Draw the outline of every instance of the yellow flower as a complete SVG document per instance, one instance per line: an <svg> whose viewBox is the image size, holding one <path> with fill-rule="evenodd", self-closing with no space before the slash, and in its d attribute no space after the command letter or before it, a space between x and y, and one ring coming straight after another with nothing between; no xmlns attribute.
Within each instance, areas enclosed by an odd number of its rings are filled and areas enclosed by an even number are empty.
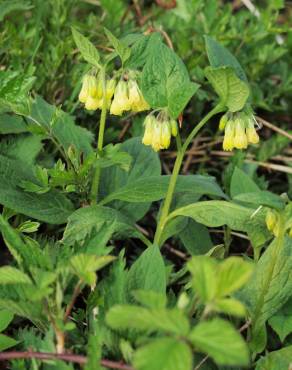
<svg viewBox="0 0 292 370"><path fill-rule="evenodd" d="M152 144L153 132L154 131L155 117L151 114L147 116L144 122L144 126L145 128L144 135L142 141L143 144L148 146Z"/></svg>
<svg viewBox="0 0 292 370"><path fill-rule="evenodd" d="M243 149L247 148L248 143L247 138L247 136L245 132L245 127L244 120L243 122L239 116L238 118L236 118L234 123L235 127L234 129L235 131L234 142L234 147L238 149Z"/></svg>
<svg viewBox="0 0 292 370"><path fill-rule="evenodd" d="M79 94L79 101L83 103L85 103L88 96L88 87L89 83L88 81L90 76L89 75L85 75L83 78L82 86L81 90Z"/></svg>
<svg viewBox="0 0 292 370"><path fill-rule="evenodd" d="M135 112L138 112L146 110L150 108L149 104L146 102L138 85L136 81L134 80L129 80L128 84L129 92L129 100L131 105L131 109Z"/></svg>
<svg viewBox="0 0 292 370"><path fill-rule="evenodd" d="M97 88L97 81L95 77L91 75L85 75L83 78L82 86L81 90L79 94L79 98L80 102L85 103L86 101L89 96L94 97L96 96Z"/></svg>
<svg viewBox="0 0 292 370"><path fill-rule="evenodd" d="M161 143L160 142L161 149L166 149L170 146L171 138L171 126L169 121L165 121L161 123Z"/></svg>
<svg viewBox="0 0 292 370"><path fill-rule="evenodd" d="M99 79L97 79L96 86L96 92L95 96L99 99L102 99L103 95L103 86L102 81L99 77Z"/></svg>
<svg viewBox="0 0 292 370"><path fill-rule="evenodd" d="M88 110L96 110L102 107L102 99L94 98L92 96L88 96L88 97L85 103L85 108Z"/></svg>
<svg viewBox="0 0 292 370"><path fill-rule="evenodd" d="M128 92L128 88L126 82L121 80L117 85L115 89L114 96L110 109L110 113L114 115L120 115L125 111L127 111L131 109L131 105L129 99Z"/></svg>
<svg viewBox="0 0 292 370"><path fill-rule="evenodd" d="M153 127L153 133L151 146L156 152L162 149L161 141L162 135L162 126L160 121L156 120L155 121Z"/></svg>
<svg viewBox="0 0 292 370"><path fill-rule="evenodd" d="M259 137L255 129L253 119L249 117L247 121L247 126L246 130L247 138L248 142L252 144L257 144L259 141Z"/></svg>
<svg viewBox="0 0 292 370"><path fill-rule="evenodd" d="M114 93L116 85L116 81L113 79L111 79L107 81L106 86L106 98L109 102L110 101Z"/></svg>
<svg viewBox="0 0 292 370"><path fill-rule="evenodd" d="M235 127L234 122L235 121L229 120L226 125L225 129L225 133L223 143L223 148L225 151L229 151L233 150L234 146Z"/></svg>
<svg viewBox="0 0 292 370"><path fill-rule="evenodd" d="M172 121L177 122L171 119L165 111L161 111L156 118L153 114L149 114L145 119L144 124L145 129L144 134L142 141L143 145L149 145L156 151L163 149L167 149L170 145L172 133ZM173 133L177 134L177 131Z"/></svg>

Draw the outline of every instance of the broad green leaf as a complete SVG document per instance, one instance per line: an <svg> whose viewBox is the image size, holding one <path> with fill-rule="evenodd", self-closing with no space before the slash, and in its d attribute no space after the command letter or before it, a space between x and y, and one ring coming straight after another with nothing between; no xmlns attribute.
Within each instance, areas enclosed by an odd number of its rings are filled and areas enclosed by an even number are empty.
<svg viewBox="0 0 292 370"><path fill-rule="evenodd" d="M161 40L161 34L157 32L154 32L149 35L145 36L145 35L138 34L138 38L134 42L131 47L131 54L129 58L125 64L126 67L132 69L137 69L143 67L147 60L157 47L157 45Z"/></svg>
<svg viewBox="0 0 292 370"><path fill-rule="evenodd" d="M146 291L152 291L160 293L165 294L166 288L166 271L164 261L159 248L155 244L145 250L132 265L130 269L128 274L127 285L127 291L130 299L132 298L131 295L133 291L137 290L142 289Z"/></svg>
<svg viewBox="0 0 292 370"><path fill-rule="evenodd" d="M106 320L109 326L115 329L134 329L142 331L152 332L161 331L167 333L184 336L188 334L189 330L189 324L188 320L182 311L178 309L166 309L164 308L150 309L132 305L117 305L110 309L106 317Z"/></svg>
<svg viewBox="0 0 292 370"><path fill-rule="evenodd" d="M204 322L200 323L194 327L189 336L190 340L196 349L207 354L219 365L224 365L237 366L235 365L247 366L249 362L249 355L247 346L242 337L228 321L217 318Z"/></svg>
<svg viewBox="0 0 292 370"><path fill-rule="evenodd" d="M159 242L159 246L160 246L164 245L165 241L171 237L173 236L177 236L178 234L184 230L188 222L187 218L181 217L176 217L168 222L165 226L161 235Z"/></svg>
<svg viewBox="0 0 292 370"><path fill-rule="evenodd" d="M2 266L4 267L0 267L0 284L5 284L3 285L10 284L32 284L31 280L28 275L27 275L21 271L13 267L9 266Z"/></svg>
<svg viewBox="0 0 292 370"><path fill-rule="evenodd" d="M292 297L290 297L290 298L279 311L268 320L269 324L278 335L282 343L283 343L286 337L291 333L292 333Z"/></svg>
<svg viewBox="0 0 292 370"><path fill-rule="evenodd" d="M21 114L28 114L30 109L29 92L35 81L34 77L19 73L20 72L4 71L0 71L0 112L8 112L12 111Z"/></svg>
<svg viewBox="0 0 292 370"><path fill-rule="evenodd" d="M0 332L3 332L8 326L12 321L14 317L14 315L9 311L5 310L1 310L0 313Z"/></svg>
<svg viewBox="0 0 292 370"><path fill-rule="evenodd" d="M113 200L120 200L130 202L150 202L159 200L165 197L171 176L164 175L166 176L151 176L145 179L143 178L137 180L133 180L132 182L110 194L102 201L102 205ZM201 195L205 194L209 195L225 197L225 196L213 177L198 175L189 175L187 176L179 176L177 182L175 189L175 192L193 192Z"/></svg>
<svg viewBox="0 0 292 370"><path fill-rule="evenodd" d="M19 342L14 339L2 334L0 334L0 350L1 352L18 344Z"/></svg>
<svg viewBox="0 0 292 370"><path fill-rule="evenodd" d="M76 29L72 28L72 32L73 38L77 47L85 60L89 63L93 65L93 66L100 67L99 62L100 57L98 52L94 45L84 36L79 32Z"/></svg>
<svg viewBox="0 0 292 370"><path fill-rule="evenodd" d="M121 143L120 150L129 154L133 159L131 163L129 171L125 171L118 167L113 167L102 169L100 188L100 198L102 199L114 192L119 191L119 189L123 188L139 179L146 179L151 176L159 176L161 171L160 166L160 162L157 154L150 148L142 144L141 138L133 138ZM109 205L136 221L144 216L150 207L151 202L143 202L132 204L128 202L120 201L112 201Z"/></svg>
<svg viewBox="0 0 292 370"><path fill-rule="evenodd" d="M141 86L143 95L152 108L166 108L172 117L176 119L183 110L192 96L193 96L198 89L199 85L191 82L185 66L179 57L170 49L162 43L156 44L156 50L149 57L143 69L141 81L142 82Z"/></svg>
<svg viewBox="0 0 292 370"><path fill-rule="evenodd" d="M212 239L211 241L210 235L207 228L203 225L198 223L191 219L187 219L187 222L185 227L178 235L184 246L191 255L198 255L207 253L213 246ZM167 227L173 220L172 220L165 226ZM174 220L182 218L178 217L174 219Z"/></svg>
<svg viewBox="0 0 292 370"><path fill-rule="evenodd" d="M118 39L114 36L112 32L111 32L106 28L104 28L105 33L108 39L114 48L117 53L120 57L123 63L129 58L131 53L131 49L125 45L124 46L123 42Z"/></svg>
<svg viewBox="0 0 292 370"><path fill-rule="evenodd" d="M74 146L77 151L89 155L93 150L91 144L93 140L93 135L91 132L84 128L75 124L73 117L61 110L61 109L49 104L38 95L33 102L31 108L31 112L28 118L29 122L42 128L56 139L59 144L67 151L70 146Z"/></svg>
<svg viewBox="0 0 292 370"><path fill-rule="evenodd" d="M146 307L155 309L156 308L165 308L167 301L167 299L166 294L157 293L157 292L149 290L148 291L140 289L140 290L133 291L133 293L132 294L137 302Z"/></svg>
<svg viewBox="0 0 292 370"><path fill-rule="evenodd" d="M244 317L246 314L246 310L244 305L239 301L235 299L231 298L222 298L220 299L216 299L216 300L212 305L212 309L218 312L223 313L228 315L232 315L240 317Z"/></svg>
<svg viewBox="0 0 292 370"><path fill-rule="evenodd" d="M238 257L230 257L219 264L217 275L217 294L222 297L231 294L242 287L250 279L252 272L253 268L252 264Z"/></svg>
<svg viewBox="0 0 292 370"><path fill-rule="evenodd" d="M140 237L140 233L136 230L129 219L118 211L111 208L96 205L77 209L68 219L68 223L65 230L63 238L64 244L73 245L77 242L78 243L83 244L86 239L91 233L100 231L104 227L112 228L112 232L120 236L125 234Z"/></svg>
<svg viewBox="0 0 292 370"><path fill-rule="evenodd" d="M73 211L73 204L62 194L55 190L50 191L44 194L37 194L23 191L19 186L23 181L28 181L37 184L38 182L33 172L34 168L23 162L22 161L12 160L0 155L0 204L1 204L15 211L26 215L35 219L54 224L61 224L66 222L68 217Z"/></svg>
<svg viewBox="0 0 292 370"><path fill-rule="evenodd" d="M137 350L134 355L133 362L135 369L140 370L192 370L192 354L191 350L188 345L184 342L174 338L160 338L151 341L150 343Z"/></svg>
<svg viewBox="0 0 292 370"><path fill-rule="evenodd" d="M0 114L0 134L16 134L23 133L28 131L27 126L24 121L22 117L17 115L4 114Z"/></svg>
<svg viewBox="0 0 292 370"><path fill-rule="evenodd" d="M11 141L7 141L4 146L2 141L0 148L0 154L1 154L11 159L19 160L28 164L34 164L36 158L42 149L43 147L42 140L42 136L32 135L19 135Z"/></svg>
<svg viewBox="0 0 292 370"><path fill-rule="evenodd" d="M288 369L291 367L292 361L292 345L286 347L269 353L265 356L260 358L257 363L256 369L254 370L281 370Z"/></svg>
<svg viewBox="0 0 292 370"><path fill-rule="evenodd" d="M108 264L116 258L113 256L98 256L86 254L79 254L74 256L70 260L70 265L73 272L83 281L87 284L92 286L95 285L97 277L95 272L101 269Z"/></svg>
<svg viewBox="0 0 292 370"><path fill-rule="evenodd" d="M205 74L207 78L220 98L221 103L227 107L229 111L234 112L241 110L244 106L249 96L249 89L248 85L237 77L232 67L221 67L217 68L211 67L207 67L205 70Z"/></svg>
<svg viewBox="0 0 292 370"><path fill-rule="evenodd" d="M227 49L212 38L208 36L204 36L205 40L207 54L211 66L217 68L217 67L228 66L232 67L235 71L238 77L242 80L247 82L246 75L237 59Z"/></svg>
<svg viewBox="0 0 292 370"><path fill-rule="evenodd" d="M264 215L258 214L253 218L250 217L254 214L254 210L234 203L223 201L204 201L196 203L177 209L170 214L169 219L178 216L182 216L189 217L200 223L210 227L216 227L224 225L228 225L231 229L244 231L248 230L252 222L254 222L256 218L264 224Z"/></svg>
<svg viewBox="0 0 292 370"><path fill-rule="evenodd" d="M260 192L260 189L254 181L246 173L236 166L233 172L230 185L230 194L232 198L244 193L259 192Z"/></svg>
<svg viewBox="0 0 292 370"><path fill-rule="evenodd" d="M268 191L258 191L260 192L256 192L246 193L240 194L234 197L233 200L247 203L259 206L261 205L280 210L284 209L285 203L284 199L279 196L278 195Z"/></svg>
<svg viewBox="0 0 292 370"><path fill-rule="evenodd" d="M192 285L195 291L203 302L206 303L211 301L215 298L217 290L217 275L216 271L217 267L217 261L207 256L196 256L191 259L188 263L188 268L192 275Z"/></svg>
<svg viewBox="0 0 292 370"><path fill-rule="evenodd" d="M254 325L253 330L254 338L264 325L266 321L274 315L285 303L291 295L292 281L291 277L292 265L292 239L287 236L283 238L275 238L262 256L257 264L253 275L249 284L248 283L240 293L240 297L247 305ZM263 348L258 348L259 352Z"/></svg>

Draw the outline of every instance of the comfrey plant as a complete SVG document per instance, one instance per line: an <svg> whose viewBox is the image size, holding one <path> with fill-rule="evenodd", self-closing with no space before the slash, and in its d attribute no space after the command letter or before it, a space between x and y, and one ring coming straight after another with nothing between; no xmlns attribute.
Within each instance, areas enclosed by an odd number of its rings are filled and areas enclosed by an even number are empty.
<svg viewBox="0 0 292 370"><path fill-rule="evenodd" d="M85 364L87 370L95 370L101 367L142 370L185 370L198 369L204 364L210 368L257 366L259 370L266 359L258 359L267 344L267 323L283 337L279 321L275 320L291 296L291 282L288 278L292 267L291 245L292 207L286 194L279 196L261 188L240 168L232 166L229 183L224 192L213 177L195 174L179 175L185 154L193 140L208 122L219 122L219 132L224 131L223 150L245 150L249 144L258 146L259 140L248 80L238 61L225 48L209 37L204 38L210 66L205 68L205 76L216 93L213 106L199 122L194 124L192 119L181 127L183 112L200 87L191 80L185 65L172 49L166 46L159 33L130 35L119 41L109 30L104 31L114 51L102 56L89 40L73 28L73 38L86 64L80 77L79 101L90 119L99 118L96 148L92 144L94 135L86 128L77 125L72 116L36 97L27 96L34 79L2 72L1 109L15 120L9 134L26 133L24 144L8 155L0 154L0 202L4 206L0 221L3 238L15 262L13 266L0 266L0 317L7 327L15 315L31 321L36 329L26 329L14 340L3 335L1 350L18 345L23 351L1 353L0 358L34 358L34 368L39 369L37 359L50 360L50 368L68 368L60 360ZM122 115L134 120L142 135L117 144L105 144L106 129ZM191 254L186 264L175 266L160 252L172 236ZM253 250L253 257L228 256L233 232L249 240ZM171 175L161 175L159 152L172 146L176 146L176 157ZM225 245L213 245L207 227L223 227ZM153 233L140 226L140 222L150 209L157 221ZM126 264L125 252L115 240L122 240L125 248L135 255L140 254L132 264ZM46 154L42 160L36 159L42 145L46 145ZM22 150L28 143L31 149L24 162ZM161 201L158 213L156 207L156 201ZM44 347L51 353L42 353Z"/></svg>

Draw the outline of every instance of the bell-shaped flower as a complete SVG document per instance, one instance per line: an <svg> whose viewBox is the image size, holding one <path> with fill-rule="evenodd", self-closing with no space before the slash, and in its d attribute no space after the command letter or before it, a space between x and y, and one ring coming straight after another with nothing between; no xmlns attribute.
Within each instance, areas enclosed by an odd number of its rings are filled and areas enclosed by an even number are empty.
<svg viewBox="0 0 292 370"><path fill-rule="evenodd" d="M81 90L79 94L79 101L83 103L86 103L86 101L89 96L94 97L96 97L97 89L97 82L96 77L87 74L83 77L82 86Z"/></svg>
<svg viewBox="0 0 292 370"><path fill-rule="evenodd" d="M238 149L246 149L248 144L247 137L245 130L245 122L239 117L238 116L235 120L234 125L235 126L234 131L235 132L234 137L234 147Z"/></svg>
<svg viewBox="0 0 292 370"><path fill-rule="evenodd" d="M102 108L102 99L98 99L97 97L93 98L92 96L88 96L88 97L85 103L85 108L88 110L96 110Z"/></svg>
<svg viewBox="0 0 292 370"><path fill-rule="evenodd" d="M130 79L128 83L129 95L129 100L131 105L131 109L135 112L139 112L142 111L147 110L151 107L149 105L144 98L140 89L136 81L137 80Z"/></svg>
<svg viewBox="0 0 292 370"><path fill-rule="evenodd" d="M128 87L126 82L122 80L120 81L119 81L115 89L114 96L110 109L110 113L114 115L120 115L125 111L131 110L131 106L128 93Z"/></svg>
<svg viewBox="0 0 292 370"><path fill-rule="evenodd" d="M253 116L252 117L248 117L246 125L246 129L247 139L249 143L254 144L260 143L259 142L259 137L256 131L254 123L256 123L256 122Z"/></svg>
<svg viewBox="0 0 292 370"><path fill-rule="evenodd" d="M229 151L233 150L234 146L235 127L234 122L231 120L229 120L226 124L225 129L225 133L223 143L223 148L225 151Z"/></svg>
<svg viewBox="0 0 292 370"><path fill-rule="evenodd" d="M111 79L106 82L106 98L108 102L111 100L114 94L115 89L116 85L116 83L115 79Z"/></svg>

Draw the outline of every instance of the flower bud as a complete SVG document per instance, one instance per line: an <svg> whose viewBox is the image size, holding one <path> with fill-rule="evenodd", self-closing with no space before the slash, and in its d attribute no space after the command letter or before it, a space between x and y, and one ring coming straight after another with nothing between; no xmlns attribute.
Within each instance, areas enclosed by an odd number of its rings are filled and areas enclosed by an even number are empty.
<svg viewBox="0 0 292 370"><path fill-rule="evenodd" d="M171 128L171 132L172 136L176 137L178 133L178 128L177 121L173 119L172 118L170 122Z"/></svg>
<svg viewBox="0 0 292 370"><path fill-rule="evenodd" d="M219 122L219 130L222 131L224 130L226 125L228 121L228 115L226 114L224 114L221 118Z"/></svg>
<svg viewBox="0 0 292 370"><path fill-rule="evenodd" d="M276 225L277 221L277 216L275 212L273 210L269 209L266 216L266 225L269 231L273 232L274 229Z"/></svg>

